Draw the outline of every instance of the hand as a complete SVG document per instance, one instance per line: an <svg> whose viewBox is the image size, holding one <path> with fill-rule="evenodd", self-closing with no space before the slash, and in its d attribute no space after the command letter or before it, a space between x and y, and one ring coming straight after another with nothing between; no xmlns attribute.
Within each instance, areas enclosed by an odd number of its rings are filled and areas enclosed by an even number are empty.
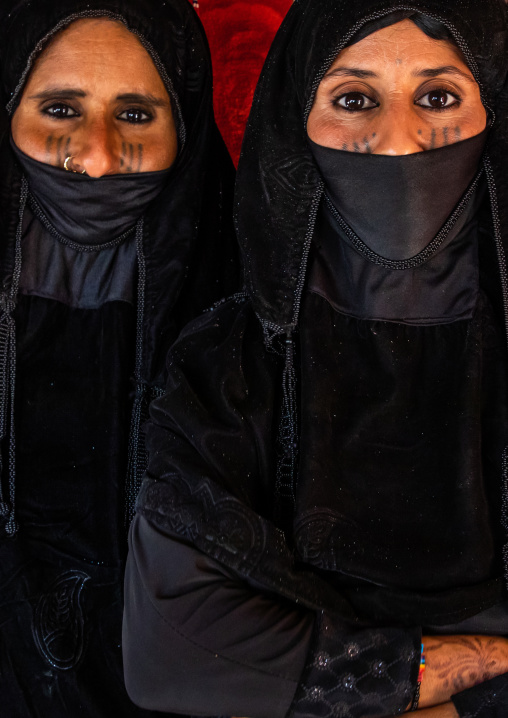
<svg viewBox="0 0 508 718"><path fill-rule="evenodd" d="M446 710L441 704L448 704L452 695L502 674L508 672L508 640L502 637L477 635L472 636L457 635L455 636L433 636L423 637L426 666L421 685L419 708L423 709L431 707L441 710ZM440 713L429 713L429 718L441 717ZM453 713L442 713L443 718L457 714ZM422 709L421 718L426 718L426 713Z"/></svg>

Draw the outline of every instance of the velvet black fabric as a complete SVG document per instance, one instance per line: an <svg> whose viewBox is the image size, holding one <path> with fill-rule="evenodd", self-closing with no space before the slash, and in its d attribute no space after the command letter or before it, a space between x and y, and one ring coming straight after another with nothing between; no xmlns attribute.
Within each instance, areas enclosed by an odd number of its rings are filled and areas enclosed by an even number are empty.
<svg viewBox="0 0 508 718"><path fill-rule="evenodd" d="M138 501L138 510L167 540L187 543L222 565L225 573L314 615L315 638L303 645L308 661L287 715L298 717L392 715L404 711L415 689L421 628L462 622L496 606L505 611L503 545L506 541L506 451L508 431L506 320L508 291L506 257L508 199L504 168L507 152L506 76L508 71L506 6L503 2L360 0L298 0L292 6L274 42L258 84L242 150L237 185L236 222L245 265L247 291L189 325L169 354L167 394L152 404L149 434L150 464ZM354 243L323 197L325 182L311 154L305 126L317 86L337 54L365 24L397 10L423 12L443 22L457 42L478 84L492 123L482 161L487 193L467 197L460 227L416 265L370 254ZM137 656L132 634L126 659L127 678L134 683ZM425 299L412 305L408 288L413 279L422 296L437 293L425 314ZM377 288L396 296L362 303L363 280L373 270L365 290L371 300ZM245 650L258 670L257 656L245 628ZM320 260L332 279L325 287L317 271ZM148 679L136 689L147 694L158 688ZM259 696L259 715L268 710L269 697ZM168 653L162 659L170 676L173 657ZM159 562L156 568L169 580L170 568ZM216 616L224 616L224 604L216 603ZM208 669L204 657L194 673ZM170 586L185 595L186 586Z"/></svg>
<svg viewBox="0 0 508 718"><path fill-rule="evenodd" d="M13 414L2 442L2 490L17 531L7 535L3 519L0 540L0 713L17 718L103 718L151 715L132 704L124 688L121 653L122 578L126 551L126 503L144 459L142 424L150 398L163 391L167 350L187 321L236 288L237 262L230 217L233 169L213 119L211 64L203 30L188 0L79 2L74 0L33 2L15 0L1 5L0 58L3 139L0 145L0 324L16 331L15 352L9 344L10 364L2 353L2 380L8 375ZM10 145L8 126L32 64L48 40L75 17L115 16L139 36L168 88L178 132L178 156L170 171L156 176L159 191L146 207L132 206L139 197L130 196L124 217L92 217L106 225L114 240L118 219L136 227L119 244L97 244L95 235L56 237L63 217L42 218L20 165ZM60 182L87 186L78 175L47 167L53 206L70 201ZM14 448L10 426L15 427L15 462L8 464ZM19 291L12 291L19 274Z"/></svg>

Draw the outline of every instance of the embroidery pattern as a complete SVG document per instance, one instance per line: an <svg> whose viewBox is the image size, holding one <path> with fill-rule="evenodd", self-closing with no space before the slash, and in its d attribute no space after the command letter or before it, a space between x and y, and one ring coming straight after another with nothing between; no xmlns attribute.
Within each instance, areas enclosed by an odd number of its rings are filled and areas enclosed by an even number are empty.
<svg viewBox="0 0 508 718"><path fill-rule="evenodd" d="M81 595L85 584L91 577L81 571L67 571L59 576L51 585L46 593L42 595L34 611L33 628L34 640L41 655L55 668L64 671L74 668L82 657L85 643L84 618L81 602Z"/></svg>
<svg viewBox="0 0 508 718"><path fill-rule="evenodd" d="M316 628L313 648L290 713L291 718L352 718L356 716L393 715L403 712L414 691L414 685L411 679L416 662L420 658L418 636L412 638L410 632L404 632L397 629L373 629L352 631L321 612Z"/></svg>

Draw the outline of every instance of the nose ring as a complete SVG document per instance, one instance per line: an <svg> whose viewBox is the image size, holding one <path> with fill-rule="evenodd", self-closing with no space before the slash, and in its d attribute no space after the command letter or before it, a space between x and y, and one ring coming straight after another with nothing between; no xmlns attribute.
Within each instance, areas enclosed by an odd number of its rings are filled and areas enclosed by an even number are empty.
<svg viewBox="0 0 508 718"><path fill-rule="evenodd" d="M65 170L68 171L75 173L84 174L86 173L86 170L84 169L80 172L71 168L68 166L68 162L72 159L73 159L73 156L69 156L65 158L64 165L63 165Z"/></svg>

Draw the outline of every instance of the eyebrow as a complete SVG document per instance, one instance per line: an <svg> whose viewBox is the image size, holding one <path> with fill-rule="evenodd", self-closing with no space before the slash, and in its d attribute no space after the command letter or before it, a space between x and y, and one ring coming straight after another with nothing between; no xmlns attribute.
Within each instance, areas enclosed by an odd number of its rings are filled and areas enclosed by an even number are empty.
<svg viewBox="0 0 508 718"><path fill-rule="evenodd" d="M86 97L87 93L79 89L69 88L65 89L59 88L49 88L41 92L30 96L29 99L37 99L41 100L56 99L69 99L77 97Z"/></svg>
<svg viewBox="0 0 508 718"><path fill-rule="evenodd" d="M359 78L365 79L363 78L379 77L376 73L370 70L366 70L358 68L341 66L330 71L323 78L351 75Z"/></svg>
<svg viewBox="0 0 508 718"><path fill-rule="evenodd" d="M433 78L442 75L457 75L475 85L476 81L470 76L455 66L448 65L440 67L416 70L411 74L416 77L420 77ZM340 66L328 72L324 77L324 79L331 77L352 76L362 79L380 77L373 71L352 67Z"/></svg>
<svg viewBox="0 0 508 718"><path fill-rule="evenodd" d="M67 100L77 98L85 98L89 94L83 90L75 88L49 88L41 92L30 96L30 99L41 100ZM135 103L149 105L153 107L164 107L168 105L168 101L154 96L149 93L145 94L141 93L124 93L115 97L115 100Z"/></svg>
<svg viewBox="0 0 508 718"><path fill-rule="evenodd" d="M471 83L476 85L476 81L469 75L462 71L458 68L454 66L449 65L436 68L417 70L412 74L416 77L422 77L433 78L443 74L457 75Z"/></svg>
<svg viewBox="0 0 508 718"><path fill-rule="evenodd" d="M145 94L139 93L124 93L116 97L116 100L118 100L135 103L145 104L149 104L156 107L164 107L169 104L167 100L160 98L154 96L149 93Z"/></svg>

